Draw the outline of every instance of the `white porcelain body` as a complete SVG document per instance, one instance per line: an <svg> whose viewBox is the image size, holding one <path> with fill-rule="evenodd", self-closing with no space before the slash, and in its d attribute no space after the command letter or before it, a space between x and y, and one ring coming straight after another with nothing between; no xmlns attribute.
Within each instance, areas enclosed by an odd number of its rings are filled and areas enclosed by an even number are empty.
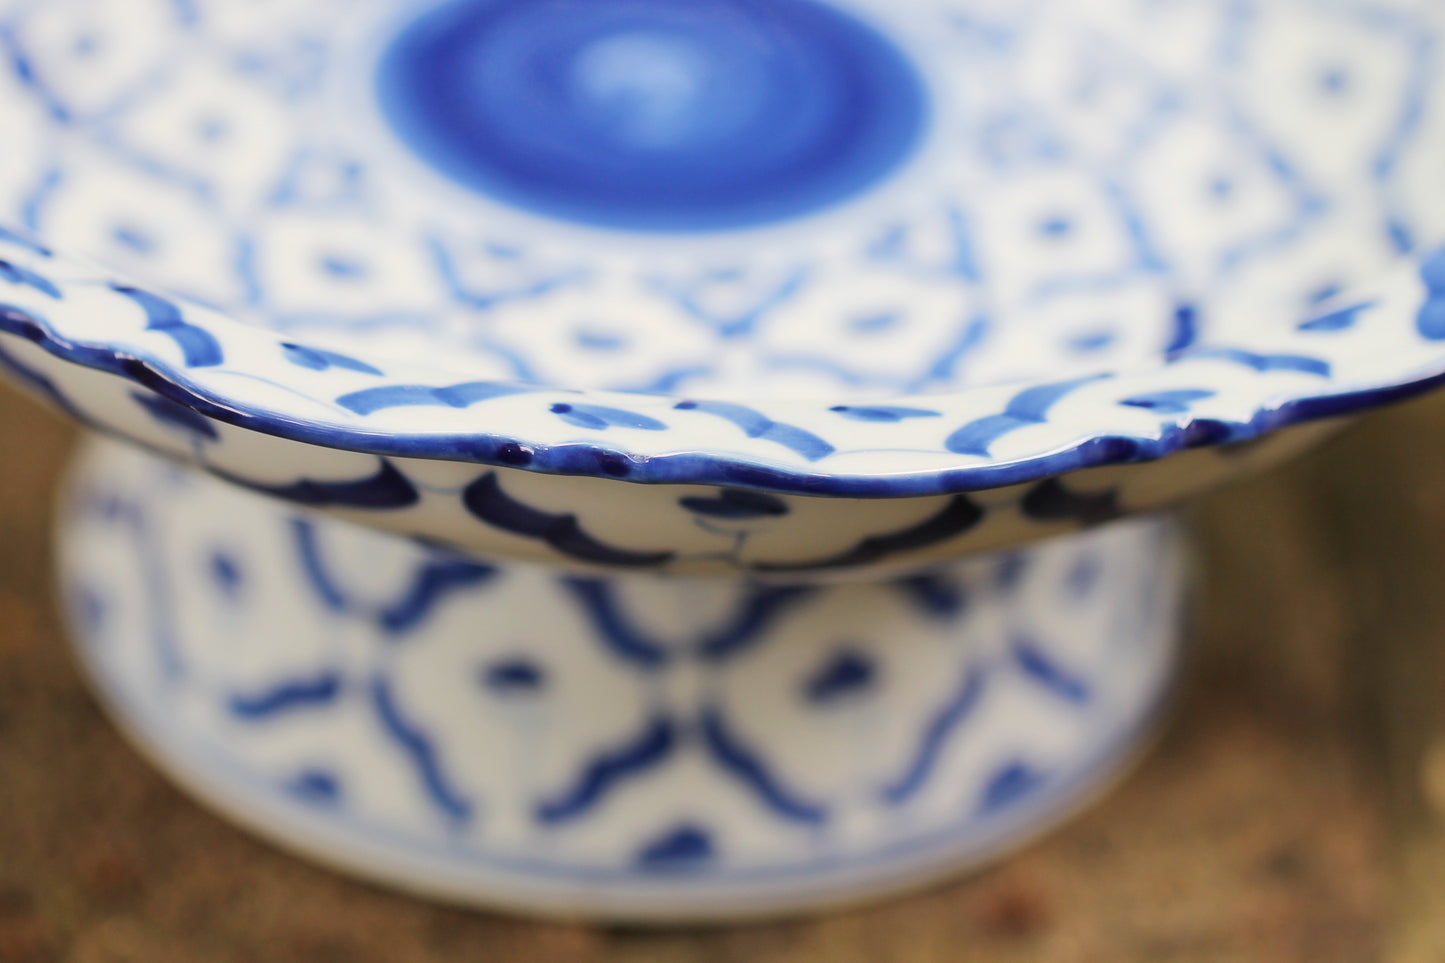
<svg viewBox="0 0 1445 963"><path fill-rule="evenodd" d="M524 565L495 566L295 510L108 442L90 446L73 475L61 531L61 573L81 660L124 729L176 780L240 822L291 848L368 877L450 900L549 914L638 921L738 918L789 913L880 895L980 864L1051 826L1111 782L1151 730L1176 666L1182 571L1178 539L1168 522L1142 519L893 582L827 587L639 575L571 577Z"/></svg>

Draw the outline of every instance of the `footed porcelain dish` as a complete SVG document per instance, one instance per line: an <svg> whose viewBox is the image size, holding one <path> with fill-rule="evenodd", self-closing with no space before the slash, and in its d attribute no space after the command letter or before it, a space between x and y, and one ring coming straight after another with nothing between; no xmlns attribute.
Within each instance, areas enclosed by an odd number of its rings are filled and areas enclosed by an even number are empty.
<svg viewBox="0 0 1445 963"><path fill-rule="evenodd" d="M103 435L77 461L60 520L60 574L79 659L121 727L170 776L239 823L313 858L420 894L518 911L628 921L731 919L804 910L893 892L984 863L1048 828L1105 788L1151 733L1179 662L1185 552L1163 509L1238 473L1285 458L1367 409L1435 387L1445 376L1445 11L1435 0L410 0L0 0L0 346L0 372Z"/></svg>

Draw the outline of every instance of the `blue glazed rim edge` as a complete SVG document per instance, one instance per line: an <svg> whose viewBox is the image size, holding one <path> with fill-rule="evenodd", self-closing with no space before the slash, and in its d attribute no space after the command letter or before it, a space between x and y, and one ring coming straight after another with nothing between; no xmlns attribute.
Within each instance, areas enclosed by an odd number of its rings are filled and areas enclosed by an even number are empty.
<svg viewBox="0 0 1445 963"><path fill-rule="evenodd" d="M1332 418L1348 416L1409 399L1445 385L1445 357L1432 369L1407 381L1289 400L1276 407L1260 409L1250 421L1231 424L1229 437L1220 440L1198 427L1219 424L1208 419L1186 420L1157 440L1101 433L1059 450L991 464L881 476L817 473L764 464L744 456L695 452L637 455L620 448L587 442L529 446L533 461L522 467L497 455L497 450L517 440L487 432L459 434L403 434L300 422L276 414L222 402L155 361L122 351L88 345L73 345L48 333L43 338L24 338L65 361L124 378L214 420L294 442L381 456L456 461L539 473L603 478L634 483L736 487L808 496L875 498L915 497L980 491L1041 480L1085 469L1156 461L1189 450L1250 442L1286 428ZM631 468L625 477L601 467L623 461Z"/></svg>
<svg viewBox="0 0 1445 963"><path fill-rule="evenodd" d="M0 335L32 343L63 361L129 381L215 421L302 444L382 456L453 461L549 474L590 477L644 484L697 485L754 489L806 496L873 498L915 497L980 491L1032 482L1085 469L1151 462L1192 449L1241 444L1292 426L1353 415L1445 386L1445 347L1430 353L1426 363L1397 379L1259 404L1248 421L1160 416L1156 438L1098 429L1071 443L1042 452L956 468L931 468L871 474L825 472L790 466L755 454L698 450L640 454L624 447L589 441L538 443L494 431L410 433L302 419L233 400L203 387L151 353L106 344L71 341L54 332L48 324L20 310L21 321L0 310ZM223 314L211 314L209 321L244 330L248 337L265 337L274 333ZM1436 291L1427 278L1425 299L1406 308L1410 312L1445 304L1445 291ZM584 391L569 393L572 398L616 401L618 392ZM1444 250L1425 260L1425 272L1445 269ZM1388 294L1366 304L1388 310L1401 310ZM1160 364L1110 373L1125 376L1159 370ZM970 394L968 390L928 398L942 408L949 398ZM530 457L521 465L511 453L523 445ZM524 386L527 392L569 391L545 386ZM1418 274L1421 258L1404 259ZM1024 391L1039 384L1025 381L1015 387Z"/></svg>

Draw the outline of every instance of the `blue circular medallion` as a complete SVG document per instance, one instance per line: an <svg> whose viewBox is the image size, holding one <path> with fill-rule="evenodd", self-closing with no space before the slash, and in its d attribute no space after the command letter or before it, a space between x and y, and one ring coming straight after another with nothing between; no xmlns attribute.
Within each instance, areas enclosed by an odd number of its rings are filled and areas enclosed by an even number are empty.
<svg viewBox="0 0 1445 963"><path fill-rule="evenodd" d="M812 0L452 0L415 18L392 40L379 61L377 91L383 114L405 144L455 182L504 202L545 215L612 228L665 232L697 232L747 227L801 216L848 198L877 182L912 152L926 123L926 95L915 70L891 43L854 17Z"/></svg>

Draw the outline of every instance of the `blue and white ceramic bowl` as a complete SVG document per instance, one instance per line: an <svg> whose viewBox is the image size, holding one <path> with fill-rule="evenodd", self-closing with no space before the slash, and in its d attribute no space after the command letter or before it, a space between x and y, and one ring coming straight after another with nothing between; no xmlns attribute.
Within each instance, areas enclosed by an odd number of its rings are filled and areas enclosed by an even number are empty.
<svg viewBox="0 0 1445 963"><path fill-rule="evenodd" d="M756 579L795 589L825 579L892 579L969 554L1155 509L1304 446L1351 414L1435 386L1445 369L1445 101L1445 10L1432 0L500 0L276 0L0 0L0 221L0 368L94 428L194 464L234 484L420 540L425 551L383 538L356 549L397 578L364 605L339 588L295 603L261 592L252 602L297 638L373 631L394 609L464 595L491 609L566 610L578 591L549 582L505 603L473 575L402 576L438 551L548 564L603 586L649 584L651 618L700 588L662 575ZM676 845L708 856L651 895L546 897L520 866L599 866L541 822L509 840L503 876L453 876L398 844L361 869L456 897L625 916L711 915L812 904L920 876L926 866L900 863L882 875L767 869L783 882L723 897L723 868L762 872L751 851L682 806ZM228 728L175 751L158 747L168 704L117 663L96 657L97 671L147 743L211 800L309 848L295 795L268 796L282 776L207 776L216 745L241 753L227 773L265 769ZM167 603L124 630L103 628L104 596L173 596L210 620L229 610L227 565L193 551L150 564L141 534L131 551L73 581L83 637L215 639L210 628L164 628ZM404 751L435 796L449 721L429 736L373 701L369 745L348 762ZM235 491L147 505L183 545L201 537ZM641 807L637 834L595 824L617 850L607 879L634 878L646 847L675 837ZM311 557L260 533L299 524L274 505L265 522L225 536L278 571ZM1077 769L1132 731L1156 674L1069 754ZM827 867L853 866L912 817L883 832L809 829ZM280 704L319 711L353 683L291 679L281 662L263 660ZM566 652L613 644L623 610L600 588ZM357 868L359 838L455 839L402 818L336 840L329 857ZM1169 611L1157 584L1137 572L1092 601L1113 610ZM1039 815L937 851L949 865L970 862L1040 822ZM574 731L575 694L513 721L511 733ZM128 508L104 524L79 509L67 537L85 546L110 522L142 531ZM598 744L582 770L602 782L635 757ZM969 596L1020 606L1024 582L984 578ZM482 629L436 631L456 646L502 644L489 620ZM1012 646L1022 625L1004 618L970 646ZM78 487L126 470L113 453L88 463ZM960 798L985 798L987 777L950 776ZM1024 607L1058 615L1064 596L1041 588ZM1020 740L1042 723L1022 711L1009 716ZM216 585L171 590L209 565ZM1110 567L1141 550L1120 534ZM884 634L927 634L920 615ZM1144 622L1124 634L1132 645L1156 638ZM242 681L222 672L190 693ZM1073 678L1045 657L1041 679ZM441 658L438 676L474 677ZM710 638L694 623L668 638ZM678 741L711 738L690 722Z"/></svg>

